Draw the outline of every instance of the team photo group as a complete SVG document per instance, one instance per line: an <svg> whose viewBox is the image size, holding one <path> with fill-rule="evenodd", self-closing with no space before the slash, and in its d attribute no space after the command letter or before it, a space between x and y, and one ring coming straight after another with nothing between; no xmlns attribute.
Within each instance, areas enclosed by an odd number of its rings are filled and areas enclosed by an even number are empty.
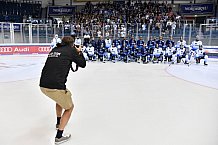
<svg viewBox="0 0 218 145"><path fill-rule="evenodd" d="M200 39L198 35L197 35L195 40L189 45L188 45L181 35L179 42L174 41L172 35L165 41L162 36L158 38L150 36L149 40L145 41L141 35L137 40L133 35L129 40L125 37L121 39L112 39L109 37L104 38L100 37L97 39L93 38L88 35L84 35L85 38L75 37L75 45L77 46L82 45L82 52L84 56L87 61L100 61L105 63L109 61L116 62L121 61L127 63L132 62L136 62L145 64L150 63L166 63L173 64L182 63L190 65L192 63L196 63L198 64L202 62L204 65L208 65L208 56Z"/></svg>

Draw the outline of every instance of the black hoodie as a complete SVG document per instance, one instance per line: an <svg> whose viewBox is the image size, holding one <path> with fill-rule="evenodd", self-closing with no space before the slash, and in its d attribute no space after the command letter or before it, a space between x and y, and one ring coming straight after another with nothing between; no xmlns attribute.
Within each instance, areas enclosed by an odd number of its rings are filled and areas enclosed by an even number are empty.
<svg viewBox="0 0 218 145"><path fill-rule="evenodd" d="M78 65L77 66L84 68L86 66L86 62L84 57L81 52L80 55L75 48L69 45L61 45L63 46L56 47L50 52L44 66L41 74L40 83L40 87L42 87L52 89L59 89L64 90L66 89L66 85L65 84L67 81L67 77L69 73L70 69L72 65L72 62L74 62Z"/></svg>

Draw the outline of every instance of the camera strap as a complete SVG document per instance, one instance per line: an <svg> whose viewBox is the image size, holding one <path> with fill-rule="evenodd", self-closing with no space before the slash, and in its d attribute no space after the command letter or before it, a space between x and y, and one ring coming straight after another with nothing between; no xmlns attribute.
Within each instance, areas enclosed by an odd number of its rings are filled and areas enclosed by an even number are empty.
<svg viewBox="0 0 218 145"><path fill-rule="evenodd" d="M76 65L76 69L74 70L71 64L71 69L74 73L75 72L78 70L78 65Z"/></svg>

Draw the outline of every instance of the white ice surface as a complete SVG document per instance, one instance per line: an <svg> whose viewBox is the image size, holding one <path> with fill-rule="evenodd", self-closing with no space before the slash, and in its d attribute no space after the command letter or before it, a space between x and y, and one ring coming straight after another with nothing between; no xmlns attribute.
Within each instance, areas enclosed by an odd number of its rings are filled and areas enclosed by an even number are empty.
<svg viewBox="0 0 218 145"><path fill-rule="evenodd" d="M87 63L87 67L75 73L70 72L67 84L68 88L74 93L73 97L75 108L72 117L64 132L72 134L72 139L63 145L218 145L218 90L213 88L217 85L216 76L213 71L217 71L217 65L214 63L207 67L194 65L189 67L185 66L177 65L170 66L162 64L147 64L147 65L132 63L128 64L120 63ZM40 73L47 55L33 56L26 56L0 56L0 93L1 91L0 111L1 145L54 145L55 127L56 120L54 108L55 103L42 94L38 88ZM212 74L211 77L203 77L203 79L214 80L211 89L208 83L209 81L202 81L207 83L201 85L191 82L190 78L197 80L196 72L207 75L205 73ZM190 77L185 76L191 70Z"/></svg>
<svg viewBox="0 0 218 145"><path fill-rule="evenodd" d="M170 67L167 68L167 71L171 74L182 79L195 83L201 85L209 87L218 89L218 63L216 62L210 62L212 63L207 66L203 66L203 64L193 64L189 66L185 65L174 65Z"/></svg>

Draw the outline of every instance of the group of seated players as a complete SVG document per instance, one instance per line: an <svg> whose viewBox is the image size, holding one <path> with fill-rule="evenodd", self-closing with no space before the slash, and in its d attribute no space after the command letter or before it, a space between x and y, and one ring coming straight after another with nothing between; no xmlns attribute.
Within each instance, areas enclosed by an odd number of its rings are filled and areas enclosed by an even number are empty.
<svg viewBox="0 0 218 145"><path fill-rule="evenodd" d="M151 36L146 44L141 35L137 41L133 35L128 41L125 37L121 40L117 39L112 40L108 37L104 40L102 36L97 40L88 36L84 36L84 40L83 44L81 42L81 38L77 37L75 39L75 45L79 45L83 45L82 51L84 56L87 61L99 61L103 62L110 61L114 62L121 61L128 63L129 62L147 63L151 62L156 63L162 62L166 63L166 62L171 64L178 63L190 64L192 62L200 63L203 58L204 62L204 65L208 65L208 56L203 48L202 41L199 40L199 36L196 36L196 39L192 42L190 46L187 45L185 40L181 37L179 41L175 43L171 35L168 40L165 41L161 35L157 41L155 37Z"/></svg>

